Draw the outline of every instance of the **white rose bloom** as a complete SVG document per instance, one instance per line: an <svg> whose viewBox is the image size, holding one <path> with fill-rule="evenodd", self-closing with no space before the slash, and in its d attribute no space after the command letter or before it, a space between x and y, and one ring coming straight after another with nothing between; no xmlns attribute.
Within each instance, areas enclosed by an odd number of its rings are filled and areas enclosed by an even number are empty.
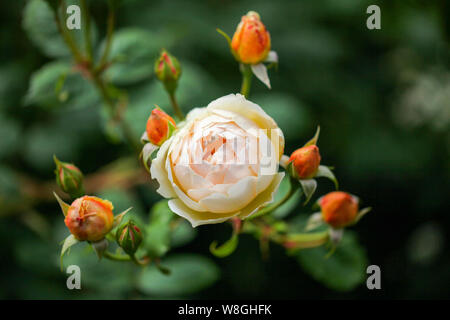
<svg viewBox="0 0 450 320"><path fill-rule="evenodd" d="M242 219L247 218L272 201L284 174L278 172L278 166L284 147L284 137L274 120L257 105L247 100L240 94L231 94L213 101L205 108L193 109L187 116L185 122L179 124L177 130L171 138L163 143L151 165L151 176L159 182L160 186L157 191L164 197L169 198L169 207L175 213L187 219L194 227L204 224L219 223L236 216Z"/></svg>

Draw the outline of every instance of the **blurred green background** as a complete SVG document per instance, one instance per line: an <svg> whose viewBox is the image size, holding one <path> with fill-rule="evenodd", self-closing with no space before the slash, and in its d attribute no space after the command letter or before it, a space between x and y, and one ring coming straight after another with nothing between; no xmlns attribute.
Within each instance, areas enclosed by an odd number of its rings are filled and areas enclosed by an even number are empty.
<svg viewBox="0 0 450 320"><path fill-rule="evenodd" d="M298 258L287 256L282 248L272 245L269 260L261 259L257 241L247 236L241 237L238 249L228 258L216 259L207 250L213 240L226 241L231 229L225 224L198 227L196 234L186 225L172 238L173 250L162 261L175 271L169 279L151 268L141 270L135 266L105 261L100 262L82 246L73 249L64 264L78 263L82 268L82 291L68 291L65 286L66 274L59 269L59 243L67 234L60 211L51 195L53 184L53 153L65 161L74 162L89 178L97 194L113 201L118 212L131 205L135 216L142 221L159 197L148 175L136 169L131 150L122 143L101 108L101 99L94 87L70 67L67 49L55 33L52 17L41 0L1 1L0 17L0 298L24 299L153 298L266 298L280 299L317 298L375 298L450 298L449 214L450 168L450 46L450 1L358 1L354 0L284 1L154 1L124 0L118 12L112 54L118 61L105 74L111 82L129 93L129 104L125 115L137 137L143 132L149 112L155 103L170 111L169 101L153 74L153 62L163 46L180 59L183 69L178 95L183 110L206 105L215 98L240 90L240 73L223 38L214 30L218 27L231 35L240 19L249 10L258 11L271 34L273 50L278 52L280 62L278 71L270 70L272 90L254 80L250 98L274 117L285 134L288 154L312 136L318 124L322 129L319 144L324 164L333 165L343 190L356 194L373 209L348 235L347 242L358 238L361 245L325 264L310 262L323 256L319 251L311 251ZM106 1L89 1L94 19L95 52L101 52L105 34L107 10ZM368 263L381 266L382 290L367 290L364 269ZM368 30L366 9L371 3L381 6L381 30ZM319 184L318 196L332 190L331 182ZM95 176L95 172L113 162L116 167ZM55 87L64 72L68 75L56 94ZM302 209L298 205L289 216L294 220Z"/></svg>

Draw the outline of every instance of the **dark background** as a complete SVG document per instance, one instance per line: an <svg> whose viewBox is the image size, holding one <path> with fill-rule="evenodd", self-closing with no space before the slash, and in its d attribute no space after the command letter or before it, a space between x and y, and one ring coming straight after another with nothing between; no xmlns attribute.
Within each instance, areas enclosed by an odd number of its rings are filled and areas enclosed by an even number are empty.
<svg viewBox="0 0 450 320"><path fill-rule="evenodd" d="M287 137L286 153L292 152L312 136L318 124L322 129L319 144L324 164L333 165L343 190L356 194L374 210L354 228L371 264L380 266L382 274L382 290L369 291L364 283L349 291L334 291L318 282L299 268L298 263L273 244L269 261L261 260L257 241L244 235L237 251L226 259L214 259L223 275L212 287L182 298L263 298L286 299L309 298L406 299L410 298L439 299L450 297L449 214L450 88L449 1L334 1L126 1L118 13L117 29L133 27L149 30L154 36L152 56L141 61L138 70L150 70L119 85L130 93L129 119L133 122L136 135L144 130L145 119L155 102L166 108L169 102L150 73L159 48L165 47L178 57L184 69L180 85L180 102L184 109L206 105L210 100L240 89L240 74L224 40L214 29L218 27L232 35L241 16L250 10L258 11L271 34L273 50L278 52L280 62L278 71L270 70L272 92L254 80L250 99L262 105L277 121ZM2 1L0 15L0 298L26 299L31 298L150 298L137 289L109 286L115 279L107 278L81 293L65 290L65 274L58 270L58 244L66 235L61 215L53 199L29 196L30 180L45 194L53 177L52 155L57 154L62 160L74 162L88 175L119 157L132 154L124 144L116 143L105 132L98 97L82 90L71 97L70 106L52 100L26 99L31 75L44 65L54 60L40 50L23 27L23 9L27 1ZM225 240L230 230L223 225L200 227L196 240L174 252L196 252L209 256L208 245L214 239ZM158 198L154 191L154 184L134 186L133 198L145 213ZM96 21L99 39L103 39L107 6L103 0L92 3L92 15ZM381 30L368 30L366 9L372 3L381 7ZM325 182L319 189L320 194L330 191L332 187Z"/></svg>

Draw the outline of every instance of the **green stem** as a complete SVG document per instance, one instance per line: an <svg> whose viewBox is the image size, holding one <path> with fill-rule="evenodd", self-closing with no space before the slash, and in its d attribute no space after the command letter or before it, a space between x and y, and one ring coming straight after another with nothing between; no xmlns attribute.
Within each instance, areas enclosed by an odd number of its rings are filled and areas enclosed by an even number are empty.
<svg viewBox="0 0 450 320"><path fill-rule="evenodd" d="M63 9L63 1L59 0L59 4L58 8L54 11L54 17L59 31L67 45L71 51L74 58L77 62L82 62L83 58L74 41L71 35L63 24L60 18L58 10L65 12ZM66 16L65 14L64 12L64 16Z"/></svg>
<svg viewBox="0 0 450 320"><path fill-rule="evenodd" d="M102 256L110 260L117 261L125 262L126 261L131 261L135 263L136 265L143 266L147 265L150 263L150 259L147 257L145 257L141 259L137 259L135 255L130 256L128 255L117 254L107 251L105 251Z"/></svg>
<svg viewBox="0 0 450 320"><path fill-rule="evenodd" d="M107 62L107 61L111 47L113 34L114 33L115 17L115 7L111 0L107 2L109 7L107 22L107 27L106 44L99 65L99 69L102 69Z"/></svg>
<svg viewBox="0 0 450 320"><path fill-rule="evenodd" d="M81 9L82 13L83 21L85 21L85 26L83 29L83 33L85 45L86 54L87 58L88 61L91 62L93 57L91 40L90 23L90 18L88 8L86 2L86 0L81 0L80 5L81 3Z"/></svg>
<svg viewBox="0 0 450 320"><path fill-rule="evenodd" d="M328 230L326 231L311 233L301 233L289 234L282 237L282 242L287 248L292 249L301 249L317 247L322 245L326 243L329 239L329 235Z"/></svg>
<svg viewBox="0 0 450 320"><path fill-rule="evenodd" d="M134 254L131 257L132 261L137 265L142 266L148 265L150 262L151 261L149 257L145 257L139 260L139 258L138 260Z"/></svg>
<svg viewBox="0 0 450 320"><path fill-rule="evenodd" d="M175 95L174 91L173 93L169 93L169 97L173 108L176 115L179 119L180 121L184 119L184 115L180 108L175 96Z"/></svg>
<svg viewBox="0 0 450 320"><path fill-rule="evenodd" d="M252 76L252 73L250 65L245 64L242 64L241 67L242 78L241 93L243 95L247 98L248 98L250 92Z"/></svg>
<svg viewBox="0 0 450 320"><path fill-rule="evenodd" d="M127 255L115 254L108 251L104 251L106 252L103 252L103 257L104 257L110 260L117 261L131 261L132 259Z"/></svg>

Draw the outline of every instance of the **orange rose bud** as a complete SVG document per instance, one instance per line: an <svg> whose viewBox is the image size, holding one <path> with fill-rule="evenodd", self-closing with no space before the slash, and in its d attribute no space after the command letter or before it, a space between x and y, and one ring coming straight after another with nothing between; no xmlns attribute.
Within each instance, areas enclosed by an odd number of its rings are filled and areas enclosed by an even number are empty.
<svg viewBox="0 0 450 320"><path fill-rule="evenodd" d="M235 32L231 42L231 49L236 58L241 62L247 64L257 64L265 60L269 53L271 46L270 34L266 29L263 23L261 22L259 14L251 10L247 15L243 16Z"/></svg>
<svg viewBox="0 0 450 320"><path fill-rule="evenodd" d="M101 240L112 229L114 220L113 211L113 206L111 202L92 196L84 196L74 200L74 201L69 208L65 220L65 224L77 240L95 242Z"/></svg>
<svg viewBox="0 0 450 320"><path fill-rule="evenodd" d="M358 213L358 203L356 199L351 195L345 192L336 191L326 194L320 201L322 216L323 220L334 228L341 228L346 226L354 221Z"/></svg>
<svg viewBox="0 0 450 320"><path fill-rule="evenodd" d="M293 152L289 160L292 164L293 168L292 172L295 177L299 179L309 179L315 176L316 173L320 164L321 158L319 151L319 148L315 145L311 145L304 147L300 148Z"/></svg>
<svg viewBox="0 0 450 320"><path fill-rule="evenodd" d="M170 137L176 126L175 120L159 108L153 109L149 118L147 122L146 129L147 135L150 142L155 145L159 146Z"/></svg>

